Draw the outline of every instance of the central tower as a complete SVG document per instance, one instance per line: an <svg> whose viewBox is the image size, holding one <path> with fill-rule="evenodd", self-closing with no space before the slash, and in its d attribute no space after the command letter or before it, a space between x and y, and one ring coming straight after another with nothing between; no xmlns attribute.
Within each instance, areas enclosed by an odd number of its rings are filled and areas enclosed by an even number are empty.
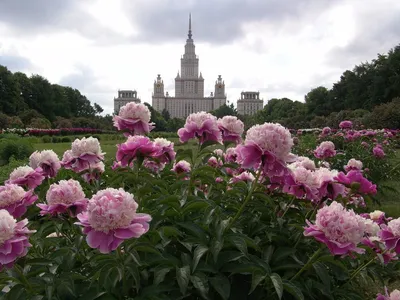
<svg viewBox="0 0 400 300"><path fill-rule="evenodd" d="M189 16L189 24L188 37L186 41L184 54L181 58L181 66L180 75L179 71L175 80L175 97L196 98L204 98L204 79L201 72L199 76L199 59L195 52L195 47L194 42L192 38L191 13Z"/></svg>

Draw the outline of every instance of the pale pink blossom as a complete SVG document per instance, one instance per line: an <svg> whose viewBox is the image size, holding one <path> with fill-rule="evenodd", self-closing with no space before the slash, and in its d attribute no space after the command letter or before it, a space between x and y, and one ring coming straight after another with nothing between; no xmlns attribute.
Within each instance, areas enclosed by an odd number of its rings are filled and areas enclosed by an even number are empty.
<svg viewBox="0 0 400 300"><path fill-rule="evenodd" d="M341 183L336 182L335 178L338 174L338 170L331 170L327 168L321 167L315 171L315 175L319 186L318 189L318 193L319 199L326 197L333 200L337 198L340 195L345 196L346 194L345 188Z"/></svg>
<svg viewBox="0 0 400 300"><path fill-rule="evenodd" d="M39 168L34 169L29 166L20 166L13 170L10 175L9 180L6 181L6 183L15 184L25 187L29 189L33 189L40 185L45 178L42 174L42 170L43 169Z"/></svg>
<svg viewBox="0 0 400 300"><path fill-rule="evenodd" d="M226 163L236 163L237 156L236 149L237 148L229 148L225 150L227 151L226 152L224 158Z"/></svg>
<svg viewBox="0 0 400 300"><path fill-rule="evenodd" d="M331 129L330 127L324 127L322 130L322 135L325 136L330 134L332 130Z"/></svg>
<svg viewBox="0 0 400 300"><path fill-rule="evenodd" d="M245 171L238 175L237 175L230 179L229 183L232 184L233 184L240 181L249 182L253 182L255 179L254 175L251 173L247 171Z"/></svg>
<svg viewBox="0 0 400 300"><path fill-rule="evenodd" d="M363 163L360 161L353 158L349 160L347 164L344 168L346 172L349 172L351 170L362 170L363 166Z"/></svg>
<svg viewBox="0 0 400 300"><path fill-rule="evenodd" d="M339 202L334 201L328 206L326 206L318 210L315 223L313 224L307 220L308 227L305 227L304 236L313 236L316 240L325 244L333 255L339 255L343 256L353 253L351 252L364 253L364 249L357 247L362 241L366 232L366 227L364 219L360 216L355 214L353 210L346 210Z"/></svg>
<svg viewBox="0 0 400 300"><path fill-rule="evenodd" d="M387 249L393 249L399 256L400 252L400 218L399 218L389 221L387 225L383 224L381 226L381 230L378 234L378 235L385 244Z"/></svg>
<svg viewBox="0 0 400 300"><path fill-rule="evenodd" d="M257 169L261 166L265 175L270 176L282 176L287 173L286 161L289 157L291 149L293 145L293 141L289 130L279 124L271 123L265 123L262 125L256 125L250 128L247 132L244 145L239 145L236 147L237 161L241 164L243 168L250 168Z"/></svg>
<svg viewBox="0 0 400 300"><path fill-rule="evenodd" d="M353 126L352 122L348 120L347 120L340 122L339 127L342 129L351 129Z"/></svg>
<svg viewBox="0 0 400 300"><path fill-rule="evenodd" d="M148 169L152 172L157 174L158 173L162 171L165 168L166 164L167 163L159 162L155 161L148 158L145 158L143 162L143 166Z"/></svg>
<svg viewBox="0 0 400 300"><path fill-rule="evenodd" d="M28 222L27 218L17 223L16 219L6 210L2 209L0 211L0 269L1 271L4 267L11 268L17 259L26 255L31 244L29 242L29 236L36 231L30 230L25 226L29 223Z"/></svg>
<svg viewBox="0 0 400 300"><path fill-rule="evenodd" d="M202 144L207 141L214 141L222 144L222 134L218 127L217 118L209 113L203 112L199 112L190 114L187 118L184 127L178 130L178 134L181 142L183 143L193 138L198 138L201 145Z"/></svg>
<svg viewBox="0 0 400 300"><path fill-rule="evenodd" d="M75 172L79 173L86 170L91 169L91 167L104 159L104 154L101 149L100 144L97 138L90 137L88 138L84 137L81 139L77 139L72 143L71 152L65 152L63 158L62 163L65 168L73 170Z"/></svg>
<svg viewBox="0 0 400 300"><path fill-rule="evenodd" d="M314 151L314 155L316 158L323 159L334 157L336 154L335 146L333 142L329 141L323 141Z"/></svg>
<svg viewBox="0 0 400 300"><path fill-rule="evenodd" d="M105 164L101 161L91 165L91 166L89 170L87 170L87 172L82 175L82 178L88 183L92 183L100 179L102 173L104 173L105 169Z"/></svg>
<svg viewBox="0 0 400 300"><path fill-rule="evenodd" d="M285 177L285 182L283 188L283 192L296 196L296 198L302 199L305 198L311 200L317 200L316 196L317 192L317 188L319 187L317 179L314 172L305 168L301 166L296 167L291 165L291 174Z"/></svg>
<svg viewBox="0 0 400 300"><path fill-rule="evenodd" d="M113 117L114 126L119 130L127 131L123 134L126 136L133 135L143 135L149 133L154 127L154 123L150 123L151 113L149 109L146 105L139 103L131 102L120 108L119 114Z"/></svg>
<svg viewBox="0 0 400 300"><path fill-rule="evenodd" d="M224 142L235 142L236 144L241 143L242 139L241 137L244 131L244 123L236 117L234 116L224 116L223 118L219 119L218 120L218 128L221 130L222 134L222 138Z"/></svg>
<svg viewBox="0 0 400 300"><path fill-rule="evenodd" d="M180 160L180 161L175 163L173 166L172 171L173 171L178 174L185 173L187 173L191 171L191 167L190 163L184 160Z"/></svg>
<svg viewBox="0 0 400 300"><path fill-rule="evenodd" d="M47 214L54 215L63 213L67 213L74 217L86 209L88 199L86 197L79 182L75 180L69 179L71 180L62 180L57 183L51 185L49 189L46 194L46 198L47 204L40 203L36 205L41 209L40 213L42 216Z"/></svg>
<svg viewBox="0 0 400 300"><path fill-rule="evenodd" d="M143 136L136 135L134 136L129 136L126 142L121 144L117 145L116 159L121 162L121 166L127 166L135 159L139 157L144 158L149 157L153 157L154 153L159 153L160 149L159 147L155 147L154 143L147 137Z"/></svg>
<svg viewBox="0 0 400 300"><path fill-rule="evenodd" d="M42 173L45 177L50 178L55 177L61 167L60 161L56 153L52 150L44 150L40 152L38 151L33 152L29 159L30 163L28 164L34 169L40 168L42 169Z"/></svg>
<svg viewBox="0 0 400 300"><path fill-rule="evenodd" d="M302 167L308 170L314 170L316 169L315 162L307 157L303 156L300 156L296 157L294 162L289 165L289 167L293 168L298 167Z"/></svg>
<svg viewBox="0 0 400 300"><path fill-rule="evenodd" d="M215 149L213 152L216 156L220 158L224 157L224 153L222 149Z"/></svg>
<svg viewBox="0 0 400 300"><path fill-rule="evenodd" d="M385 157L385 153L381 146L379 145L378 145L373 148L373 155L377 158L381 158Z"/></svg>
<svg viewBox="0 0 400 300"><path fill-rule="evenodd" d="M395 289L389 294L388 290L389 289L385 288L385 295L379 294L377 296L376 300L400 300L400 290Z"/></svg>
<svg viewBox="0 0 400 300"><path fill-rule="evenodd" d="M164 138L158 138L154 139L154 146L157 150L152 154L152 158L156 159L162 163L169 163L173 161L174 161L176 153L175 154L174 147L174 143Z"/></svg>
<svg viewBox="0 0 400 300"><path fill-rule="evenodd" d="M33 194L32 189L27 192L20 186L15 184L5 184L4 186L0 186L0 209L4 209L8 211L12 215L17 218L21 217L26 211L28 206L32 205L37 199L37 196Z"/></svg>
<svg viewBox="0 0 400 300"><path fill-rule="evenodd" d="M214 168L221 167L223 165L222 161L217 158L214 156L212 156L212 158L211 156L207 162L208 165Z"/></svg>
<svg viewBox="0 0 400 300"><path fill-rule="evenodd" d="M96 193L89 201L86 211L77 216L79 220L76 224L83 226L83 231L87 236L86 240L90 247L98 249L102 253L108 253L116 249L125 239L138 238L149 230L150 215L136 213L138 205L134 199L132 194L126 192L122 189L118 189L107 188Z"/></svg>

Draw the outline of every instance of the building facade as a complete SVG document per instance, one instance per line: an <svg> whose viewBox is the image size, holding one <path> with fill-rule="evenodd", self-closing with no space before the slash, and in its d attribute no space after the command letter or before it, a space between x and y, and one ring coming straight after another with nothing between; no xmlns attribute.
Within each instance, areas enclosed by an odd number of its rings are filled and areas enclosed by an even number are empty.
<svg viewBox="0 0 400 300"><path fill-rule="evenodd" d="M215 88L214 93L211 93L209 97L204 97L204 79L199 71L199 59L195 52L195 46L192 38L191 23L191 16L189 16L189 26L188 37L185 46L185 51L181 59L181 67L175 79L175 96L171 97L169 94L164 92L164 83L159 73L154 83L154 88L152 98L152 105L155 110L162 112L165 108L169 113L172 118L186 118L189 114L201 111L209 111L214 110L226 103L225 84L220 74L215 83Z"/></svg>
<svg viewBox="0 0 400 300"><path fill-rule="evenodd" d="M248 91L246 92L242 92L241 94L241 98L237 100L237 110L238 114L243 115L253 115L258 111L263 109L263 100L259 98L259 92L254 92Z"/></svg>
<svg viewBox="0 0 400 300"><path fill-rule="evenodd" d="M130 102L140 103L142 101L137 97L137 93L136 90L119 90L118 92L118 96L116 99L114 96L114 110L115 114L118 114L121 107L125 105Z"/></svg>

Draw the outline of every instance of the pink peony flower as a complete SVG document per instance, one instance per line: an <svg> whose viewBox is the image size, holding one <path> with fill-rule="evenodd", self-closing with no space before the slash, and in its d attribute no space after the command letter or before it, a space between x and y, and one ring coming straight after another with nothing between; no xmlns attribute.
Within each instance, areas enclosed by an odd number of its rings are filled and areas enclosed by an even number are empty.
<svg viewBox="0 0 400 300"><path fill-rule="evenodd" d="M216 149L212 152L219 158L220 158L224 157L224 153L222 149Z"/></svg>
<svg viewBox="0 0 400 300"><path fill-rule="evenodd" d="M26 211L28 206L32 205L36 201L38 197L34 195L32 190L26 192L21 186L14 184L5 184L4 186L0 186L0 209L4 209L8 211L12 215L16 218L21 217Z"/></svg>
<svg viewBox="0 0 400 300"><path fill-rule="evenodd" d="M341 171L334 179L339 182L361 194L376 194L377 190L376 189L376 185L369 181L364 177L362 173L356 170L352 170L345 174Z"/></svg>
<svg viewBox="0 0 400 300"><path fill-rule="evenodd" d="M230 179L229 183L232 184L233 184L240 181L249 182L253 182L255 179L254 175L251 173L247 171L245 171L238 175L237 175Z"/></svg>
<svg viewBox="0 0 400 300"><path fill-rule="evenodd" d="M128 166L131 161L139 157L139 156L143 158L148 157L152 157L155 153L159 153L160 147L155 147L153 142L147 137L143 136L129 136L126 142L121 144L117 145L116 159L121 162L121 166Z"/></svg>
<svg viewBox="0 0 400 300"><path fill-rule="evenodd" d="M376 300L400 300L400 290L394 289L390 294L390 296L387 288L385 288L385 295L383 295L379 293L377 296Z"/></svg>
<svg viewBox="0 0 400 300"><path fill-rule="evenodd" d="M222 161L221 161L217 158L214 156L212 156L212 158L211 156L207 162L208 165L214 168L221 167L223 165Z"/></svg>
<svg viewBox="0 0 400 300"><path fill-rule="evenodd" d="M226 149L226 154L225 152L224 158L226 163L236 163L237 156L236 149L237 148L230 148Z"/></svg>
<svg viewBox="0 0 400 300"><path fill-rule="evenodd" d="M353 125L351 121L346 120L341 122L340 121L339 127L342 129L351 129Z"/></svg>
<svg viewBox="0 0 400 300"><path fill-rule="evenodd" d="M214 141L222 143L222 134L218 127L217 118L209 113L203 112L199 112L197 113L193 113L188 116L184 127L179 129L178 132L179 138L182 143L186 142L190 139L194 138L198 138L201 145L202 144L207 141Z"/></svg>
<svg viewBox="0 0 400 300"><path fill-rule="evenodd" d="M88 199L85 198L85 195L79 182L75 180L69 179L71 180L62 180L57 184L52 184L47 192L46 197L47 204L36 204L41 210L39 214L43 216L47 214L54 215L65 213L67 213L71 216L74 217L86 209Z"/></svg>
<svg viewBox="0 0 400 300"><path fill-rule="evenodd" d="M303 199L305 198L311 200L316 200L316 196L318 185L317 179L314 172L305 168L300 166L298 167L291 166L291 176L285 176L285 182L283 188L283 192L296 196L296 198Z"/></svg>
<svg viewBox="0 0 400 300"><path fill-rule="evenodd" d="M380 145L378 145L373 148L373 155L377 158L383 158L385 156L385 152L384 151Z"/></svg>
<svg viewBox="0 0 400 300"><path fill-rule="evenodd" d="M42 169L42 173L45 177L50 178L52 178L56 176L58 172L61 167L60 161L56 153L52 150L44 150L40 152L37 151L33 152L29 159L30 161L30 166L34 169L40 168Z"/></svg>
<svg viewBox="0 0 400 300"><path fill-rule="evenodd" d="M105 169L105 165L101 160L100 162L93 164L88 171L82 175L82 178L88 183L92 183L100 179L101 174L104 173Z"/></svg>
<svg viewBox="0 0 400 300"><path fill-rule="evenodd" d="M335 200L339 195L346 196L345 187L341 184L336 182L334 179L337 176L338 172L337 170L331 170L327 168L321 167L315 171L316 179L318 183L318 193L319 199L326 197L330 199Z"/></svg>
<svg viewBox="0 0 400 300"><path fill-rule="evenodd" d="M261 166L266 176L282 176L287 173L286 161L290 157L290 153L293 143L290 131L279 124L271 123L265 123L262 125L256 125L250 128L247 132L244 145L239 145L236 147L237 161L241 164L243 168L250 168L257 169Z"/></svg>
<svg viewBox="0 0 400 300"><path fill-rule="evenodd" d="M334 201L328 206L326 206L318 210L315 223L313 224L307 220L308 227L305 227L304 236L313 236L316 240L325 244L333 255L339 255L344 256L355 252L360 254L365 252L365 250L357 247L362 241L366 231L366 226L364 220L361 216L355 214L353 210L347 210L339 203Z"/></svg>
<svg viewBox="0 0 400 300"><path fill-rule="evenodd" d="M151 216L147 214L142 214L136 213L138 205L131 194L126 192L122 189L115 189L109 188L98 192L89 200L86 211L77 215L80 222L74 223L84 227L83 231L87 236L86 240L90 247L97 249L102 253L108 253L116 249L125 239L138 238L149 230L149 223L151 220Z"/></svg>
<svg viewBox="0 0 400 300"><path fill-rule="evenodd" d="M187 173L191 171L191 167L190 163L184 160L180 160L180 161L175 163L173 166L172 171L178 174L185 173Z"/></svg>
<svg viewBox="0 0 400 300"><path fill-rule="evenodd" d="M217 183L221 183L225 180L221 177L217 177L215 181Z"/></svg>
<svg viewBox="0 0 400 300"><path fill-rule="evenodd" d="M323 159L334 157L336 154L335 146L333 142L329 141L323 141L314 151L314 155L316 158Z"/></svg>
<svg viewBox="0 0 400 300"><path fill-rule="evenodd" d="M174 147L174 143L171 142L163 138L158 138L154 139L154 146L156 149L155 153L151 155L153 158L161 162L162 163L168 163L172 162L175 158L176 152L175 154Z"/></svg>
<svg viewBox="0 0 400 300"><path fill-rule="evenodd" d="M143 166L148 169L152 172L157 174L165 168L166 163L159 162L145 158L143 162Z"/></svg>
<svg viewBox="0 0 400 300"><path fill-rule="evenodd" d="M29 189L33 189L40 185L44 179L45 178L42 174L42 169L40 168L34 169L28 166L20 166L13 170L10 175L9 179L5 182L11 184L16 184L20 186L26 187Z"/></svg>
<svg viewBox="0 0 400 300"><path fill-rule="evenodd" d="M363 141L362 143L361 141L361 146L363 146L365 148L369 147L369 144L367 142Z"/></svg>
<svg viewBox="0 0 400 300"><path fill-rule="evenodd" d="M297 157L296 157L294 162L289 165L289 167L293 168L293 169L297 167L302 167L308 170L314 170L316 169L315 162L307 157L303 156L299 156Z"/></svg>
<svg viewBox="0 0 400 300"><path fill-rule="evenodd" d="M4 267L11 268L16 260L17 259L26 255L31 244L29 242L29 235L35 232L34 230L30 230L25 227L28 223L27 219L17 222L15 219L7 210L1 209L0 212L0 269L1 271Z"/></svg>
<svg viewBox="0 0 400 300"><path fill-rule="evenodd" d="M363 166L363 163L360 161L353 158L349 160L346 166L344 166L345 171L348 172L352 170L362 170Z"/></svg>
<svg viewBox="0 0 400 300"><path fill-rule="evenodd" d="M154 127L154 123L150 123L151 113L147 106L140 103L131 102L120 108L119 114L113 117L114 126L119 130L128 131L123 134L127 137L130 135L143 135L149 133Z"/></svg>
<svg viewBox="0 0 400 300"><path fill-rule="evenodd" d="M104 154L101 149L100 144L97 138L90 137L88 138L83 137L81 140L77 139L72 143L71 151L67 150L63 155L62 164L66 169L70 169L77 173L87 170L89 170L95 165L104 159Z"/></svg>
<svg viewBox="0 0 400 300"><path fill-rule="evenodd" d="M389 221L387 225L383 224L381 226L381 230L378 234L378 235L385 244L386 248L389 249L393 249L399 256L400 252L400 218Z"/></svg>
<svg viewBox="0 0 400 300"><path fill-rule="evenodd" d="M322 130L322 135L324 135L325 136L330 134L332 130L331 129L330 127L324 127Z"/></svg>
<svg viewBox="0 0 400 300"><path fill-rule="evenodd" d="M217 124L218 122L218 128L221 130L222 134L222 138L224 142L235 142L236 144L241 143L242 139L241 137L244 131L244 123L236 117L234 116L225 116L221 119L218 119Z"/></svg>

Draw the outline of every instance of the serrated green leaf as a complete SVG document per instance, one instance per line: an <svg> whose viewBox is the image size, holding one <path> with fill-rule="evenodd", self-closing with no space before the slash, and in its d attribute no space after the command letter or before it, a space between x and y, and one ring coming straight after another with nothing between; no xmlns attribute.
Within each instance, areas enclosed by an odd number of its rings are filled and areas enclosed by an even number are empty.
<svg viewBox="0 0 400 300"><path fill-rule="evenodd" d="M190 268L188 265L181 268L176 268L176 275L179 287L182 294L183 295L185 295L189 282L190 278Z"/></svg>
<svg viewBox="0 0 400 300"><path fill-rule="evenodd" d="M274 273L270 275L270 278L274 286L274 287L279 299L281 299L283 294L283 283L281 278L278 274Z"/></svg>
<svg viewBox="0 0 400 300"><path fill-rule="evenodd" d="M211 284L211 285L218 293L221 297L223 299L229 299L230 293L230 289L231 285L227 277L221 274L219 274L215 277L210 277L209 280Z"/></svg>
<svg viewBox="0 0 400 300"><path fill-rule="evenodd" d="M194 272L202 256L208 251L208 247L202 245L198 245L195 250L194 252L193 259L192 272Z"/></svg>

